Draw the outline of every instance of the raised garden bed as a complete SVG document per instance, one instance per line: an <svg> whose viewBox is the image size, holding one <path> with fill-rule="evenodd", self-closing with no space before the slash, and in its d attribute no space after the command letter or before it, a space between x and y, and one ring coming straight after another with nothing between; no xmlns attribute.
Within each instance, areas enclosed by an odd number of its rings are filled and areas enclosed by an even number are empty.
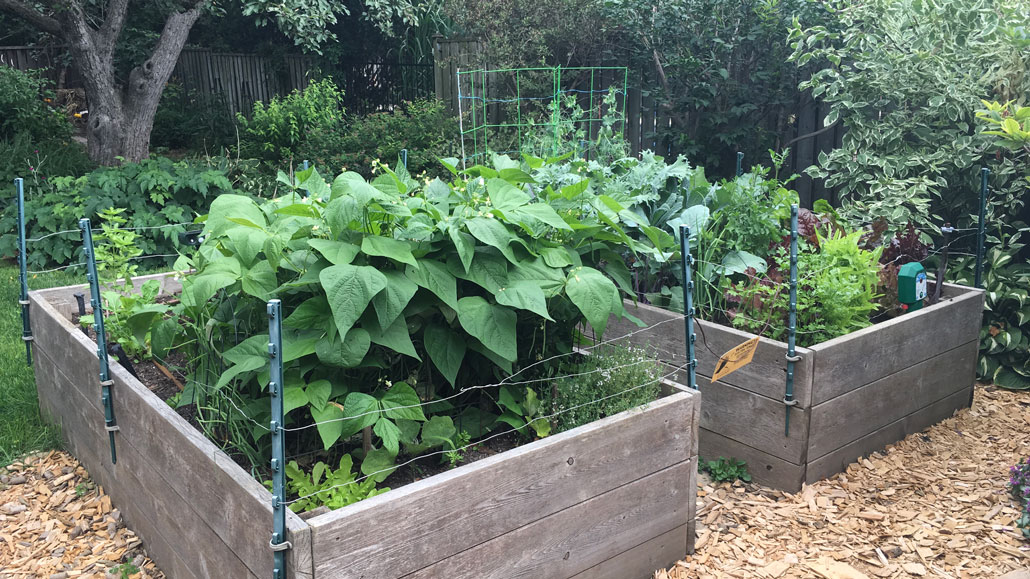
<svg viewBox="0 0 1030 579"><path fill-rule="evenodd" d="M653 403L462 466L335 511L305 520L288 511L288 569L290 577L523 577L642 578L682 557L693 548L700 395L668 382L671 394ZM118 462L111 464L99 392L96 345L70 321L76 308L73 295L81 285L30 293L37 383L41 408L61 428L69 449L106 491L145 543L151 557L171 577L267 577L271 571L271 494L222 451L125 370L112 362L113 395L117 423ZM176 293L180 284L163 274L138 279L162 279L164 294Z"/></svg>
<svg viewBox="0 0 1030 579"><path fill-rule="evenodd" d="M850 462L951 416L955 410L969 406L974 382L984 291L946 283L940 303L807 348L796 348L802 359L795 365L795 407L791 408L790 432L786 435L784 399L787 344L762 337L753 362L718 381L709 380L719 356L755 335L697 319L696 335L697 383L704 397L700 425L700 455L708 460L723 456L745 460L755 482L791 492L803 486L843 471ZM686 362L682 314L626 301L626 310L649 325L679 319L633 336L635 343L657 346L665 362L678 367ZM628 320L611 320L611 333L616 336L639 329Z"/></svg>

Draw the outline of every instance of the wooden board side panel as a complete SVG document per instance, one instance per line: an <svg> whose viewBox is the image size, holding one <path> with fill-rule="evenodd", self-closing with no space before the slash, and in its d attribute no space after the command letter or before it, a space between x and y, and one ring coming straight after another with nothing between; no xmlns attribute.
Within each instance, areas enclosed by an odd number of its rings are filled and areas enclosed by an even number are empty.
<svg viewBox="0 0 1030 579"><path fill-rule="evenodd" d="M55 387L40 396L59 397L59 401L51 399L50 406L63 405L61 420L71 447L95 480L101 484L112 498L114 505L125 513L126 521L134 527L138 527L148 549L154 548L155 559L162 566L165 562L156 556L163 552L167 561L169 551L175 555L169 562L169 568L180 568L180 561L184 563L182 571L188 577L200 578L218 576L250 577L254 574L238 557L234 549L225 544L197 513L189 498L179 495L153 465L152 460L122 438L117 440L118 462L111 464L106 431L91 426L98 420L103 426L103 416L89 405L72 379L60 370L61 362L52 358L51 353L41 349L39 353L41 378Z"/></svg>
<svg viewBox="0 0 1030 579"><path fill-rule="evenodd" d="M695 411L699 396L693 392L676 394L641 408L607 418L406 486L308 521L312 528L316 577L383 577L404 575L527 525L539 519L691 458L696 430Z"/></svg>
<svg viewBox="0 0 1030 579"><path fill-rule="evenodd" d="M958 391L968 389L974 382L979 341L975 340L920 362L816 406L812 410L811 426L813 434L810 441L809 455L812 460L832 452L885 426Z"/></svg>
<svg viewBox="0 0 1030 579"><path fill-rule="evenodd" d="M947 285L945 294L954 296L919 311L857 331L813 347L816 359L816 386L811 404L817 405L884 377L978 338L983 307L983 290Z"/></svg>
<svg viewBox="0 0 1030 579"><path fill-rule="evenodd" d="M970 386L921 409L833 452L812 461L807 468L806 482L810 484L846 470L847 466L859 458L883 449L892 443L901 440L907 436L921 431L951 416L957 411L968 406L973 387Z"/></svg>
<svg viewBox="0 0 1030 579"><path fill-rule="evenodd" d="M721 457L739 459L745 461L753 482L788 492L799 491L805 478L805 466L787 461L726 437L718 433L702 428L699 433L700 449L699 460L716 460Z"/></svg>
<svg viewBox="0 0 1030 579"><path fill-rule="evenodd" d="M690 470L696 470L696 460L688 460L546 517L407 575L406 579L425 579L446 577L562 579L574 576L606 561L612 552L626 551L625 546L636 546L686 524L687 502L694 499L694 492L684 489ZM639 576L650 569L638 569L628 576Z"/></svg>
<svg viewBox="0 0 1030 579"><path fill-rule="evenodd" d="M667 568L684 557L682 545L687 541L688 534L692 532L687 525L683 525L613 557L572 577L571 579L652 579L655 570Z"/></svg>
<svg viewBox="0 0 1030 579"><path fill-rule="evenodd" d="M631 336L615 343L657 350L663 360L675 366L686 363L684 322L681 314L644 304L637 304L625 299L624 304L627 312L643 321L649 329L643 329L627 319L611 318L603 339L611 339L631 334ZM786 344L762 338L751 363L723 378L720 382L778 401L784 397L786 374ZM698 361L697 373L711 377L719 356L755 336L750 333L697 319L695 354ZM795 398L802 408L810 407L814 356L806 348L798 348L797 352L803 359L795 365Z"/></svg>

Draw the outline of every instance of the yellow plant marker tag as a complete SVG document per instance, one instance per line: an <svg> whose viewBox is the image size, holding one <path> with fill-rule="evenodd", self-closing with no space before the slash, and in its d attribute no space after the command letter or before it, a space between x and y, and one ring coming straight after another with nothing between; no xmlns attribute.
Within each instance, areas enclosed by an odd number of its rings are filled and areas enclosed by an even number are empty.
<svg viewBox="0 0 1030 579"><path fill-rule="evenodd" d="M757 336L735 347L719 358L712 380L714 382L726 376L751 362L759 343L759 337Z"/></svg>

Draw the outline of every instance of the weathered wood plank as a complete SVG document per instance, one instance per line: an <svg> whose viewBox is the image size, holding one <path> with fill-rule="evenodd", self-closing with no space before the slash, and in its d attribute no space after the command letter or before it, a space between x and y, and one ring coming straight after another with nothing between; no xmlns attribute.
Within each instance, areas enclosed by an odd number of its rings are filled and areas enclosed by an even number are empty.
<svg viewBox="0 0 1030 579"><path fill-rule="evenodd" d="M622 545L636 545L684 525L687 517L687 503L695 500L694 489L685 489L683 484L692 469L696 471L696 460L691 459L612 490L536 521L407 575L405 579L422 579L448 577L560 579L576 575L604 561L610 553L619 551Z"/></svg>
<svg viewBox="0 0 1030 579"><path fill-rule="evenodd" d="M603 339L607 340L638 332L618 344L633 344L639 347L656 349L663 360L678 366L686 362L684 323L680 314L646 304L637 304L625 299L624 304L627 312L643 321L650 329L644 330L628 320L611 318ZM719 381L763 396L778 402L784 398L786 374L786 344L762 338L751 363ZM747 332L697 319L695 354L698 361L697 373L711 376L720 355L755 336ZM795 385L794 394L800 408L806 408L811 405L813 358L811 350L797 347L797 352L803 359L795 365Z"/></svg>
<svg viewBox="0 0 1030 579"><path fill-rule="evenodd" d="M688 531L687 525L683 525L615 556L576 575L570 579L652 579L654 570L666 568L684 556L683 547L692 531ZM650 569L650 572L641 573L641 569Z"/></svg>
<svg viewBox="0 0 1030 579"><path fill-rule="evenodd" d="M793 407L791 411L791 425L789 435L785 435L785 407L782 403L718 381L713 383L707 376L696 374L697 385L703 397L700 416L700 428L720 434L762 452L795 464L803 464L807 458L810 408ZM680 370L673 376L678 383L686 382L685 371ZM703 440L700 440L701 454L705 452Z"/></svg>
<svg viewBox="0 0 1030 579"><path fill-rule="evenodd" d="M813 346L818 386L811 402L816 405L932 357L940 352L949 350L978 337L983 307L983 291L946 283L942 301L912 314L908 314Z"/></svg>
<svg viewBox="0 0 1030 579"><path fill-rule="evenodd" d="M812 408L811 429L812 435L809 450L810 460L814 460L885 426L958 391L968 389L974 382L979 340L974 340L844 394Z"/></svg>
<svg viewBox="0 0 1030 579"><path fill-rule="evenodd" d="M42 375L51 383L58 386L64 408L61 412L63 427L72 429L64 433L92 477L100 483L112 498L116 507L124 511L128 523L140 527L139 534L150 544L164 541L180 560L188 563L190 577L251 577L251 571L223 541L198 517L191 497L184 497L171 488L162 472L154 468L152 459L142 454L130 443L121 437L117 439L118 462L112 465L108 451L107 433L103 428L103 415L90 405L73 380L61 370L62 362L54 359L51 352L41 350L39 356ZM93 427L95 421L101 428ZM149 535L143 531L151 528Z"/></svg>
<svg viewBox="0 0 1030 579"><path fill-rule="evenodd" d="M111 376L115 383L112 389L117 422L121 430L116 436L117 444L130 443L149 460L148 468L159 470L181 497L188 497L197 507L197 515L248 564L255 573L262 574L270 562L265 538L259 530L271 526L271 496L265 488L246 473L227 456L117 364L111 363ZM99 418L94 428L103 432L103 415L100 407L96 345L46 302L33 295L34 318L33 323L37 348L46 349L67 368L74 368L84 402ZM296 545L302 545L291 567L301 575L311 576L310 542L306 523L289 512L290 530Z"/></svg>
<svg viewBox="0 0 1030 579"><path fill-rule="evenodd" d="M795 492L801 489L802 483L805 479L806 466L789 462L726 437L716 432L702 428L699 434L700 449L699 456L700 460L716 460L721 457L744 460L754 483L789 492Z"/></svg>
<svg viewBox="0 0 1030 579"><path fill-rule="evenodd" d="M644 409L635 409L502 453L309 520L312 532L316 576L321 578L402 576L470 548L637 479L691 458L696 428L694 407L700 402L698 394L683 391L650 404Z"/></svg>
<svg viewBox="0 0 1030 579"><path fill-rule="evenodd" d="M887 447L891 443L901 440L907 436L921 431L953 415L955 411L967 407L974 386L970 386L883 427L837 450L812 461L808 465L806 479L808 484L830 477L847 469L848 465L860 458Z"/></svg>

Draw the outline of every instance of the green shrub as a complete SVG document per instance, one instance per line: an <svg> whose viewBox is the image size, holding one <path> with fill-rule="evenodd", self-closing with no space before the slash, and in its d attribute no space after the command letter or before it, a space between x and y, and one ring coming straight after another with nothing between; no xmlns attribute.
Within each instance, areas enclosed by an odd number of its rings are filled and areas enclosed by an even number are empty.
<svg viewBox="0 0 1030 579"><path fill-rule="evenodd" d="M50 140L66 140L70 137L72 130L71 124L63 114L47 105L44 99L53 99L53 94L48 90L46 80L36 71L20 71L7 66L0 66L0 139L9 139L21 133L27 134L31 140L38 142Z"/></svg>
<svg viewBox="0 0 1030 579"><path fill-rule="evenodd" d="M164 91L154 121L151 137L151 148L187 149L195 151L213 152L236 144L236 126L225 101L221 94L202 94L195 91L190 91L177 84L168 84Z"/></svg>
<svg viewBox="0 0 1030 579"><path fill-rule="evenodd" d="M662 368L652 355L641 349L610 346L604 346L573 362L560 363L553 370L554 374L563 377L541 384L543 404L547 415L558 414L552 419L554 432L564 431L655 401L660 393L661 386Z"/></svg>
<svg viewBox="0 0 1030 579"><path fill-rule="evenodd" d="M421 99L405 103L389 112L373 113L365 116L349 118L346 130L342 133L322 127L312 130L310 137L298 150L298 158L309 159L325 172L332 172L348 170L356 171L367 177L371 176L369 170L377 159L389 164L397 162L403 148L408 150L407 171L413 175L428 173L431 177L443 176L444 169L437 160L455 153L455 143L458 132L457 120L448 114L442 102L434 99Z"/></svg>
<svg viewBox="0 0 1030 579"><path fill-rule="evenodd" d="M26 187L35 188L45 187L46 181L58 176L81 176L94 169L97 165L90 160L84 148L78 143L70 139L64 140L47 139L40 141L34 140L29 132L21 132L9 138L0 138L0 184L6 192L14 179L18 177L25 179Z"/></svg>
<svg viewBox="0 0 1030 579"><path fill-rule="evenodd" d="M127 227L147 227L154 228L141 231L138 243L143 255L175 253L179 245L177 234L186 228L161 226L191 222L208 204L207 198L234 191L224 172L187 162L175 162L164 157L115 167L101 167L82 177L54 177L29 186L26 192L26 221L27 237L34 238L62 231L76 229L78 218L89 217L97 224L97 215L111 207L123 209ZM81 247L79 235L75 232L48 237L29 244L27 254L30 269L40 269L55 264L64 264L75 261ZM17 249L17 206L9 200L0 217L0 256L15 256Z"/></svg>
<svg viewBox="0 0 1030 579"><path fill-rule="evenodd" d="M237 123L240 129L240 151L242 156L261 159L279 165L283 162L300 161L299 152L316 133L322 139L330 137L343 130L344 111L343 94L331 79L323 79L310 83L303 91L295 90L286 96L274 98L266 104L260 101L254 103L250 119L237 112Z"/></svg>

